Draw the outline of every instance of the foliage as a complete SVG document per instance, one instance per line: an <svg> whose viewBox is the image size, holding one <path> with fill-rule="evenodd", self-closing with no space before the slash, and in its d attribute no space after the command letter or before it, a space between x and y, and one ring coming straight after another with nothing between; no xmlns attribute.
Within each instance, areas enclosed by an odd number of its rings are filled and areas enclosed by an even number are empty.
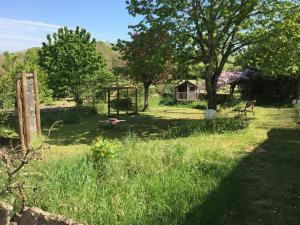
<svg viewBox="0 0 300 225"><path fill-rule="evenodd" d="M122 58L126 63L126 68L123 69L123 73L128 76L133 80L137 82L142 82L144 87L144 110L148 109L148 105L149 89L150 85L158 83L170 77L172 67L171 64L171 51L168 45L169 38L167 33L163 30L156 28L157 29L152 28L146 29L130 34L132 40L130 41L119 40L115 48L119 51L122 56Z"/></svg>
<svg viewBox="0 0 300 225"><path fill-rule="evenodd" d="M116 68L124 66L124 61L120 58L120 54L117 50L116 52L109 43L106 43L101 41L97 41L96 44L96 48L97 50L105 59L106 60L108 69L113 72Z"/></svg>
<svg viewBox="0 0 300 225"><path fill-rule="evenodd" d="M266 38L260 42L256 43L249 48L247 48L239 58L239 62L243 67L252 68L260 72L265 78L278 78L282 77L291 78L297 78L300 73L300 35L299 37L300 29L299 21L300 17L300 7L295 5L296 10L287 12L282 19L282 20L274 22L271 29L263 31Z"/></svg>
<svg viewBox="0 0 300 225"><path fill-rule="evenodd" d="M53 89L55 97L65 97L69 95L73 96L77 104L81 104L84 98L91 98L93 99L101 95L101 88L108 83L112 79L112 75L107 70L105 61L101 54L96 49L96 43L95 39L91 39L91 35L85 29L81 29L78 27L74 30L65 27L59 29L52 37L48 34L47 38L47 42L42 44L43 46L40 52L40 57L39 61L40 65L49 75L49 85L51 89Z"/></svg>
<svg viewBox="0 0 300 225"><path fill-rule="evenodd" d="M14 98L15 94L14 82L16 58L17 57L8 53L4 53L4 58L2 66L0 69L0 124L6 119L6 115L5 110L9 109L13 107Z"/></svg>
<svg viewBox="0 0 300 225"><path fill-rule="evenodd" d="M165 0L161 1L154 1L133 0L127 1L129 13L134 16L138 15L142 15L142 21L134 29L152 26L162 26L171 33L172 42L176 43L177 57L179 61L188 64L196 64L203 63L205 72L206 87L209 101L208 108L216 108L216 99L217 81L229 57L251 43L258 41L260 36L260 30L269 26L271 20L281 18L281 16L278 9L285 9L286 3L290 1L273 0L269 1L261 0L233 1L190 1L186 0L174 1Z"/></svg>
<svg viewBox="0 0 300 225"><path fill-rule="evenodd" d="M1 85L0 90L1 94L1 98L0 98L3 102L3 107L7 109L8 108L12 108L15 96L15 76L19 73L23 71L30 73L31 72L37 72L39 85L39 98L41 103L52 103L52 90L48 88L47 80L48 80L47 74L43 71L41 69L38 64L38 54L39 48L31 48L24 52L11 53L5 52L3 55L3 61L1 64L0 75Z"/></svg>
<svg viewBox="0 0 300 225"><path fill-rule="evenodd" d="M93 146L90 150L91 152L91 156L90 154L89 159L92 163L94 168L101 178L106 179L108 174L107 173L108 168L107 167L108 160L114 158L116 155L119 147L116 143L107 141L103 139L97 138Z"/></svg>
<svg viewBox="0 0 300 225"><path fill-rule="evenodd" d="M240 80L243 76L244 74L241 72L222 72L218 79L217 87L220 88L230 84L233 84Z"/></svg>
<svg viewBox="0 0 300 225"><path fill-rule="evenodd" d="M39 48L31 48L26 51L22 57L23 58L22 62L19 66L19 71L34 72L34 70L37 74L39 86L39 98L41 103L51 104L53 101L53 97L52 99L53 94L53 90L49 88L48 83L48 74L43 71L39 65Z"/></svg>
<svg viewBox="0 0 300 225"><path fill-rule="evenodd" d="M164 94L164 96L163 94L159 102L159 105L168 106L172 106L177 104L177 102L173 95L168 94Z"/></svg>
<svg viewBox="0 0 300 225"><path fill-rule="evenodd" d="M133 110L134 108L134 106L131 98L127 99L126 98L122 98L120 99L115 99L111 100L111 104L112 108L116 109L119 108L119 110L126 111L128 106L128 110Z"/></svg>
<svg viewBox="0 0 300 225"><path fill-rule="evenodd" d="M119 146L115 143L109 142L108 141L103 139L97 138L92 148L91 147L92 159L95 164L101 164L103 161L104 160L111 158L112 158L116 155L118 147Z"/></svg>

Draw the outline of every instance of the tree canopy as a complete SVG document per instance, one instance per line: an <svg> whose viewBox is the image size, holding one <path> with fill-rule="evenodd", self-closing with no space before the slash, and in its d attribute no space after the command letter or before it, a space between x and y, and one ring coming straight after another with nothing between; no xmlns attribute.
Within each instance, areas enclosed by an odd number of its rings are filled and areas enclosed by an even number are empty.
<svg viewBox="0 0 300 225"><path fill-rule="evenodd" d="M40 52L40 57L39 62L41 66L49 75L49 87L54 90L55 97L63 97L70 96L74 97L77 104L81 104L84 97L87 96L93 95L97 92L99 85L105 85L112 76L107 70L105 61L101 54L96 49L96 42L86 30L78 27L74 30L65 27L59 29L58 32L47 36L47 42L44 43Z"/></svg>
<svg viewBox="0 0 300 225"><path fill-rule="evenodd" d="M121 53L122 59L126 62L126 66L122 69L124 74L132 79L137 82L142 82L144 87L144 110L148 109L148 101L149 89L150 85L155 84L164 80L168 78L172 72L172 56L171 51L168 44L169 38L168 34L162 30L158 29L151 28L149 29L145 29L135 33L131 33L131 41L119 40L115 48Z"/></svg>
<svg viewBox="0 0 300 225"><path fill-rule="evenodd" d="M300 74L300 8L297 9L299 10L294 13L287 12L282 20L274 23L273 27L269 30L265 30L265 34L266 38L246 49L238 60L243 67L251 68L259 72L263 76L267 78L276 78L280 77L293 78L297 78Z"/></svg>
<svg viewBox="0 0 300 225"><path fill-rule="evenodd" d="M259 40L261 29L268 28L271 24L272 20L281 18L280 11L292 1L272 0L250 0L236 1L226 0L222 1L212 0L207 1L185 0L180 0L176 1L170 0L152 0L150 1L138 0L127 1L129 13L134 16L139 15L143 16L142 20L138 25L133 28L137 30L149 26L163 26L168 30L176 45L178 56L191 63L203 63L205 67L205 72L206 88L208 96L208 108L216 108L216 99L217 81L229 57L237 52L241 49Z"/></svg>

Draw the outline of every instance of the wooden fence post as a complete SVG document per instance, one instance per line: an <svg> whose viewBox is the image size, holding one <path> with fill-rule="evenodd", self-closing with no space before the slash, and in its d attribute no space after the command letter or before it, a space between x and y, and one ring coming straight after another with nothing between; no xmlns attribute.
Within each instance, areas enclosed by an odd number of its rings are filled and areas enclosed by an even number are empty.
<svg viewBox="0 0 300 225"><path fill-rule="evenodd" d="M31 143L30 120L28 100L27 85L27 80L26 73L22 72L21 78L22 80L22 85L23 101L24 117L25 129L25 133L26 147L29 148L31 147Z"/></svg>
<svg viewBox="0 0 300 225"><path fill-rule="evenodd" d="M37 133L39 136L41 133L41 128L40 113L39 96L39 91L38 86L37 75L35 71L33 74L34 96L35 102L36 123Z"/></svg>
<svg viewBox="0 0 300 225"><path fill-rule="evenodd" d="M21 79L20 81L21 74L18 74L17 82L16 83L17 101L18 116L18 120L19 130L20 140L22 151L26 150L25 149L25 145L26 147L27 145L25 142L24 134L24 130L23 121L24 123L23 116L23 111L22 100L21 83Z"/></svg>

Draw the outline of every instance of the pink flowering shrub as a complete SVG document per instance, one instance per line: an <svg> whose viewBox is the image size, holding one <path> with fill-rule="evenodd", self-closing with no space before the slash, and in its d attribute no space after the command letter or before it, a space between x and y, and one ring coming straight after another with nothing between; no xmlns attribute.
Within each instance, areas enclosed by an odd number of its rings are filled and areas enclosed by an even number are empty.
<svg viewBox="0 0 300 225"><path fill-rule="evenodd" d="M243 72L223 72L220 76L218 80L217 87L220 88L221 88L229 84L236 82L242 78L244 74Z"/></svg>

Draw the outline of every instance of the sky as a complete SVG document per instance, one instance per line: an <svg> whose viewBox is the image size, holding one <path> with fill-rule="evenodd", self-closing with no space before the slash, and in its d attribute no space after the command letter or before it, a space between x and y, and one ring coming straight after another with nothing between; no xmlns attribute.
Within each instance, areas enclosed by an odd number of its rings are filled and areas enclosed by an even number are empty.
<svg viewBox="0 0 300 225"><path fill-rule="evenodd" d="M56 32L59 27L66 26L73 29L77 26L84 28L88 31L98 40L110 42L116 42L117 39L129 39L128 32L129 32L128 25L132 25L139 22L139 18L135 18L129 15L126 9L125 0L0 0L0 52L8 51L12 52L25 50L31 47L39 47L46 38L47 34Z"/></svg>

